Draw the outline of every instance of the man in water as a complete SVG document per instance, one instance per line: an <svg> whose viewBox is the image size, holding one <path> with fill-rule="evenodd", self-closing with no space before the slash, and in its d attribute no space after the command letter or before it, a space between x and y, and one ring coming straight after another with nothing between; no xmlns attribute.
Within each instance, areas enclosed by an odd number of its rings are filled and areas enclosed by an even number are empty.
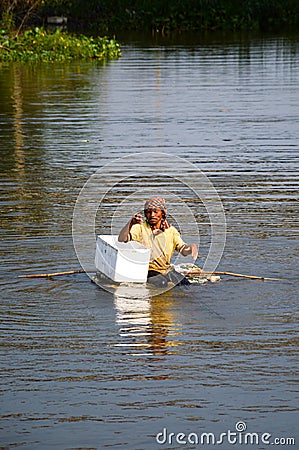
<svg viewBox="0 0 299 450"><path fill-rule="evenodd" d="M148 281L161 287L166 286L169 281L178 284L185 285L190 283L187 279L173 269L171 269L170 260L175 250L185 256L191 255L194 261L197 259L198 251L196 244L187 245L182 239L178 231L174 226L170 225L166 218L167 211L164 198L156 196L149 199L144 206L144 210L146 221L143 221L142 214L136 214L123 228L120 232L118 238L118 242L126 242L133 240L138 242L144 245L151 250L151 259L149 264Z"/></svg>

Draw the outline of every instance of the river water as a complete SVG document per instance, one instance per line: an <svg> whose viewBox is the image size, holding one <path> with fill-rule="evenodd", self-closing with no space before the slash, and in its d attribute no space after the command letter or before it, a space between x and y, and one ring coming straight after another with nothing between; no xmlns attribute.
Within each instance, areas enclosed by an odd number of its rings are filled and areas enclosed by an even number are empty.
<svg viewBox="0 0 299 450"><path fill-rule="evenodd" d="M298 36L212 36L148 39L132 37L123 42L121 59L107 63L84 63L27 65L13 64L0 68L1 173L1 356L2 392L0 446L27 450L201 448L214 447L202 433L213 433L220 448L267 448L268 443L279 444L275 448L299 448L298 425L297 366L298 236L298 49ZM90 202L96 206L96 232L107 234L114 232L136 211L142 211L143 199L155 192L164 194L169 205L168 211L187 241L200 243L199 265L205 264L210 245L213 216L201 194L202 180L207 178L224 207L227 237L223 254L214 256L219 270L283 278L279 281L261 281L223 276L219 283L173 289L155 297L145 287L120 287L109 293L92 283L85 273L48 279L23 279L17 275L79 269L80 265L72 241L73 209L82 188L97 172ZM244 443L246 432L254 434L254 445ZM90 216L80 214L79 227L89 223ZM220 242L225 231L223 220L220 226Z"/></svg>

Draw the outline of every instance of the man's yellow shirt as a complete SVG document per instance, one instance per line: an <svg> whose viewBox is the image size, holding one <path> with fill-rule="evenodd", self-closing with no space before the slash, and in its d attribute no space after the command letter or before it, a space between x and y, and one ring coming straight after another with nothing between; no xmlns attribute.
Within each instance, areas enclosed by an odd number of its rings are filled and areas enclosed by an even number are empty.
<svg viewBox="0 0 299 450"><path fill-rule="evenodd" d="M173 225L156 235L154 235L148 222L144 222L141 224L137 224L133 225L130 231L130 239L138 242L145 246L151 250L151 254L149 266L149 270L154 270L166 274L170 267L170 260L175 250L179 252L185 244L178 231Z"/></svg>

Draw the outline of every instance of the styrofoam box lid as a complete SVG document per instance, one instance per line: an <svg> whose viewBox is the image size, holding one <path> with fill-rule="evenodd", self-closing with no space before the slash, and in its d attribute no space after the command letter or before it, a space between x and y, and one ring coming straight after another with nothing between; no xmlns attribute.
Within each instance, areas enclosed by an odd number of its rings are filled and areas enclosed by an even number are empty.
<svg viewBox="0 0 299 450"><path fill-rule="evenodd" d="M96 239L101 240L108 244L117 250L119 249L122 250L135 250L142 253L150 253L150 251L148 248L136 241L120 242L118 240L118 235L98 235Z"/></svg>

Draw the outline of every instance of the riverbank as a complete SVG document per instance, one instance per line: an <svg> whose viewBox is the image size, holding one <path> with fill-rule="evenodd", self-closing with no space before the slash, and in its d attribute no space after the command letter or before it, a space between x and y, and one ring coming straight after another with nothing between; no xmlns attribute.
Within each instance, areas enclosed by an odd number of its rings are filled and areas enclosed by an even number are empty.
<svg viewBox="0 0 299 450"><path fill-rule="evenodd" d="M253 0L183 0L145 0L138 2L134 0L118 0L116 4L108 0L97 2L93 0L79 0L72 2L47 0L43 1L37 0L33 5L28 2L15 2L8 0L0 7L0 27L7 30L38 27L54 24L62 24L70 30L78 32L84 31L88 34L112 36L121 32L139 31L166 34L174 32L214 31L216 30L273 32L277 33L299 29L299 2L295 0L273 0L269 1Z"/></svg>
<svg viewBox="0 0 299 450"><path fill-rule="evenodd" d="M119 0L116 8L114 3L108 0L104 0L95 4L90 0L78 0L75 7L68 11L64 8L56 9L43 9L44 17L54 14L67 15L69 26L77 30L86 29L102 33L117 33L121 31L136 31L159 32L164 34L176 31L180 32L189 31L216 30L240 30L279 31L299 27L299 2L295 0L274 0L270 1L242 0L238 1L232 0L183 0L145 0L138 2L131 0Z"/></svg>

